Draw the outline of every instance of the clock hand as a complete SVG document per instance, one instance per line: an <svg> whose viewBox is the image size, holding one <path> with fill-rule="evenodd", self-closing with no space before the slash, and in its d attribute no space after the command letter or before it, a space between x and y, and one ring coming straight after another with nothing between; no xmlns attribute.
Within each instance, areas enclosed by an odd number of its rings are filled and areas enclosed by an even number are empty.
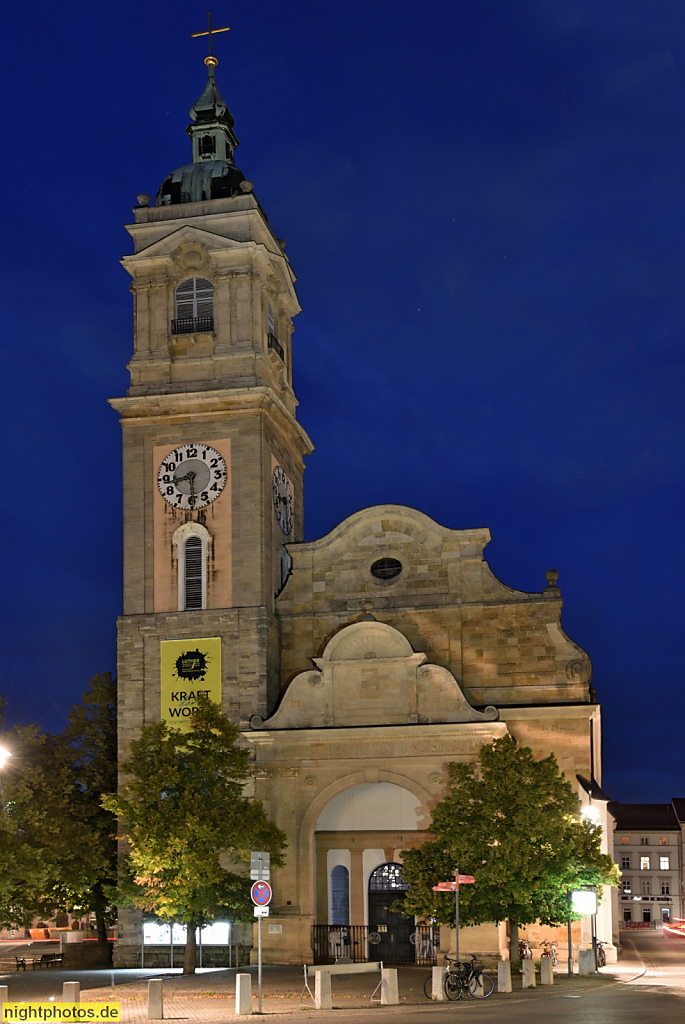
<svg viewBox="0 0 685 1024"><path fill-rule="evenodd" d="M187 475L190 485L191 497L191 502L194 506L195 502L194 482L196 475L194 472L190 471Z"/></svg>

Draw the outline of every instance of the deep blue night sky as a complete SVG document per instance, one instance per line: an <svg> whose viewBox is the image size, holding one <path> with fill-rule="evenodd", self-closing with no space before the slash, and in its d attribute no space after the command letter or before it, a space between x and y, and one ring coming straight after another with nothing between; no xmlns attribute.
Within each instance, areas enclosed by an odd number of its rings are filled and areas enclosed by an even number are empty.
<svg viewBox="0 0 685 1024"><path fill-rule="evenodd" d="M213 10L215 25L232 25L216 42L219 87L236 120L239 163L288 249L303 306L294 338L295 380L302 422L316 445L305 476L307 539L322 535L353 510L382 501L410 504L451 528L490 527L494 539L485 553L495 574L515 589L540 591L548 568L559 570L565 631L589 653L604 714L605 789L616 800L664 801L685 793L678 751L685 715L683 688L683 385L685 358L685 8L680 0L440 0L256 1L235 6L223 2ZM94 673L115 668L115 619L121 607L120 427L105 399L125 393L132 340L128 278L117 260L131 248L123 229L139 191L153 194L168 172L189 159L188 108L203 89L205 42L189 38L206 25L206 6L193 1L122 0L114 7L73 0L65 6L38 1L5 12L0 68L4 118L3 489L4 566L0 691L9 699L8 717L55 729Z"/></svg>

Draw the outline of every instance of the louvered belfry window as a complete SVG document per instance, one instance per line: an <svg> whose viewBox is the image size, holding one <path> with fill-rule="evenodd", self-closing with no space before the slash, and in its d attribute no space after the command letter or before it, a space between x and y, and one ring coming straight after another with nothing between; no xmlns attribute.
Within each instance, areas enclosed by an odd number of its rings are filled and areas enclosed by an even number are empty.
<svg viewBox="0 0 685 1024"><path fill-rule="evenodd" d="M202 542L200 538L191 536L186 542L185 547L185 610L202 609L203 587L203 561Z"/></svg>
<svg viewBox="0 0 685 1024"><path fill-rule="evenodd" d="M172 322L172 333L188 333L196 331L210 331L214 329L213 310L213 294L214 290L212 282L204 278L190 278L178 285L175 292L175 318Z"/></svg>

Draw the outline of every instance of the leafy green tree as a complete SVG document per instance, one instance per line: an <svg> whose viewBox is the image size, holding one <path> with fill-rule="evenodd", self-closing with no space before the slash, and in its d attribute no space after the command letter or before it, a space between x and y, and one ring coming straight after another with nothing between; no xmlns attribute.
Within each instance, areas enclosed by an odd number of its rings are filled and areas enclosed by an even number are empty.
<svg viewBox="0 0 685 1024"><path fill-rule="evenodd" d="M274 865L283 864L284 833L268 819L262 803L242 796L249 773L249 753L237 746L239 731L208 698L199 696L190 731L185 733L159 722L144 727L138 740L132 742L130 756L121 766L128 779L118 795L105 798L104 805L120 816L120 834L128 846L118 898L165 921L184 923L188 929L183 973L195 973L196 928L227 914L240 921L253 918L247 877L234 869L249 859L250 849L270 850Z"/></svg>
<svg viewBox="0 0 685 1024"><path fill-rule="evenodd" d="M116 819L101 807L102 793L116 788L116 682L107 674L94 677L80 702L69 711L67 730L57 735L41 734L35 726L17 727L8 733L5 743L13 751L2 776L2 812L0 822L0 923L5 926L27 926L35 915L47 919L59 911L95 912L99 938L106 941L106 922L113 910L106 905L105 889L116 881Z"/></svg>
<svg viewBox="0 0 685 1024"><path fill-rule="evenodd" d="M618 869L609 856L600 853L601 827L579 816L580 802L570 783L560 771L554 754L537 761L530 747L518 747L509 735L482 747L477 764L452 764L448 767L450 792L435 807L430 828L431 838L419 848L403 852L403 876L409 887L403 906L406 911L447 923L453 922L454 902L446 894L433 892L431 886L454 877L455 869L475 875L475 884L460 887L460 919L465 925L510 920L510 959L518 959L518 928L536 921L555 927L569 918L569 891L584 885L609 885L618 883Z"/></svg>

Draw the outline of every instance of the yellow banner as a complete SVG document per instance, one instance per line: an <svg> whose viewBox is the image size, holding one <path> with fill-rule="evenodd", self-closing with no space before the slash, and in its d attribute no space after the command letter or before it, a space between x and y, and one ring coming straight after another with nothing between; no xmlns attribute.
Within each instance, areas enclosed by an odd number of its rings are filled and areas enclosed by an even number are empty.
<svg viewBox="0 0 685 1024"><path fill-rule="evenodd" d="M169 725L183 732L188 732L199 692L221 706L221 638L213 638L161 641L161 718Z"/></svg>
<svg viewBox="0 0 685 1024"><path fill-rule="evenodd" d="M6 1002L2 1004L2 1020L8 1022L30 1022L37 1021L58 1022L62 1021L71 1023L83 1021L121 1021L121 1003L58 1003L54 1002L42 1003L28 1003Z"/></svg>

